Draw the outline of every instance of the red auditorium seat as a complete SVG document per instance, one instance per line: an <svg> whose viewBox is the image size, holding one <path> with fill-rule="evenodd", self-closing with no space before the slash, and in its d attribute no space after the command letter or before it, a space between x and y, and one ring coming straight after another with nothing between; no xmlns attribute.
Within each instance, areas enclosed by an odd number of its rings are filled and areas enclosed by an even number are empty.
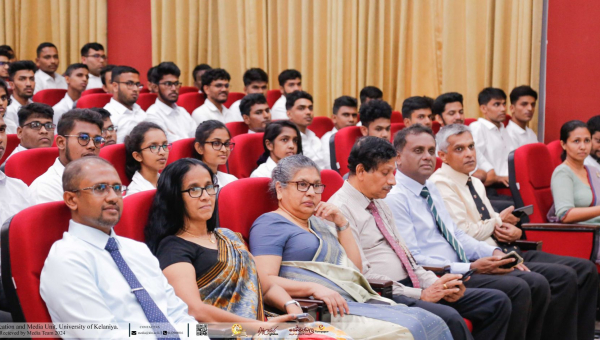
<svg viewBox="0 0 600 340"><path fill-rule="evenodd" d="M344 180L339 173L333 170L326 169L321 171L321 179L322 183L326 186L324 191L321 196L321 201L327 202L330 198L334 194L343 186Z"/></svg>
<svg viewBox="0 0 600 340"><path fill-rule="evenodd" d="M464 124L468 126L472 123L478 120L476 119L478 118L467 118L464 120Z"/></svg>
<svg viewBox="0 0 600 340"><path fill-rule="evenodd" d="M309 129L315 133L317 137L321 138L324 134L330 131L334 128L334 124L332 120L328 117L318 116L320 117L314 117L314 118L311 124L308 128Z"/></svg>
<svg viewBox="0 0 600 340"><path fill-rule="evenodd" d="M149 107L155 103L157 98L157 94L155 93L140 93L140 94L137 100L137 104L141 107L142 110L146 111Z"/></svg>
<svg viewBox="0 0 600 340"><path fill-rule="evenodd" d="M53 107L55 105L66 96L67 90L63 89L46 89L37 92L32 98L32 102L43 103Z"/></svg>
<svg viewBox="0 0 600 340"><path fill-rule="evenodd" d="M193 152L194 148L195 138L188 138L180 140L174 142L172 148L169 153L167 161L167 166L172 163L180 159L185 158L193 158ZM218 167L218 171L222 172L227 173L227 164Z"/></svg>
<svg viewBox="0 0 600 340"><path fill-rule="evenodd" d="M54 163L59 154L58 147L50 147L48 148L42 148L25 150L16 154L8 160L5 169L5 173L7 176L19 179L29 186L35 179L46 172ZM35 166L33 166L32 162L35 162Z"/></svg>
<svg viewBox="0 0 600 340"><path fill-rule="evenodd" d="M92 89L89 89L82 92L82 97L87 95L94 94L105 94L105 91L102 89L104 88L96 88Z"/></svg>
<svg viewBox="0 0 600 340"><path fill-rule="evenodd" d="M128 196L123 199L123 211L119 223L114 228L117 235L133 239L140 242L144 242L145 238L144 233L145 228L156 189L144 191Z"/></svg>
<svg viewBox="0 0 600 340"><path fill-rule="evenodd" d="M240 100L245 97L245 93L237 92L230 92L227 100L224 104L225 107L229 108L232 104L238 100Z"/></svg>
<svg viewBox="0 0 600 340"><path fill-rule="evenodd" d="M432 130L434 134L437 134L441 127L441 124L439 122L435 121L433 121L432 124Z"/></svg>
<svg viewBox="0 0 600 340"><path fill-rule="evenodd" d="M7 142L5 146L5 150L4 154L0 159L0 165L4 164L5 161L18 145L19 145L20 141L17 135L18 134L7 134Z"/></svg>
<svg viewBox="0 0 600 340"><path fill-rule="evenodd" d="M228 160L228 165L229 173L235 176L239 179L246 178L250 176L253 170L257 168L257 164L256 163L260 156L264 153L263 142L263 137L264 133L256 133L254 134L243 134L232 138L230 142L235 143L234 151L233 149Z"/></svg>
<svg viewBox="0 0 600 340"><path fill-rule="evenodd" d="M270 90L268 91L266 96L267 102L270 108L272 108L276 101L280 98L282 94L280 90L278 89L274 90Z"/></svg>
<svg viewBox="0 0 600 340"><path fill-rule="evenodd" d="M505 127L507 126L512 117L508 114L506 114L506 117L504 122L503 123Z"/></svg>
<svg viewBox="0 0 600 340"><path fill-rule="evenodd" d="M91 94L81 98L77 101L76 108L92 108L96 107L98 108L102 108L109 103L112 96L111 94L103 93L96 94Z"/></svg>
<svg viewBox="0 0 600 340"><path fill-rule="evenodd" d="M553 168L559 165L563 162L561 158L563 151L560 140L556 140L547 144L546 146L549 152L551 160L553 164Z"/></svg>
<svg viewBox="0 0 600 340"><path fill-rule="evenodd" d="M243 122L231 122L226 124L226 126L230 132L232 138L239 135L248 133L249 130L248 125Z"/></svg>
<svg viewBox="0 0 600 340"><path fill-rule="evenodd" d="M338 164L331 164L332 169L337 169L340 175L344 176L349 171L348 166L348 157L353 146L355 142L358 138L362 136L360 131L360 127L355 126L351 127L347 127L337 132L334 136L334 142L333 149L330 143L330 151L331 155L335 155L336 163Z"/></svg>
<svg viewBox="0 0 600 340"><path fill-rule="evenodd" d="M394 137L397 132L405 128L405 125L402 123L393 123L391 124L390 133L390 139L393 144Z"/></svg>
<svg viewBox="0 0 600 340"><path fill-rule="evenodd" d="M140 95L142 93L150 93L150 91L148 87L144 87L139 91Z"/></svg>
<svg viewBox="0 0 600 340"><path fill-rule="evenodd" d="M403 117L400 111L392 111L391 120L391 122L392 124L397 123L403 123Z"/></svg>
<svg viewBox="0 0 600 340"><path fill-rule="evenodd" d="M188 93L198 93L199 90L196 87L192 86L182 86L179 90L179 95L180 95Z"/></svg>
<svg viewBox="0 0 600 340"><path fill-rule="evenodd" d="M205 100L205 96L201 93L196 92L194 93L188 93L180 95L178 99L177 104L185 109L191 115L195 109L199 107L203 104Z"/></svg>
<svg viewBox="0 0 600 340"><path fill-rule="evenodd" d="M441 167L443 163L441 159L442 158L436 157L435 171L436 170L437 170Z"/></svg>
<svg viewBox="0 0 600 340"><path fill-rule="evenodd" d="M130 181L127 177L125 169L126 167L126 153L125 144L113 144L115 145L104 146L100 151L99 156L104 159L110 162L114 166L118 173L121 181L123 185L129 185Z"/></svg>

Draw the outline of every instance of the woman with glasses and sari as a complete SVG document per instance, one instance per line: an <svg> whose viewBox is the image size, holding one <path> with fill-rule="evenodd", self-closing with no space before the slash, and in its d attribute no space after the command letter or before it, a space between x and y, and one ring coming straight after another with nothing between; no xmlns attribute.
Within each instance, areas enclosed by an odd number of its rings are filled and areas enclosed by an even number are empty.
<svg viewBox="0 0 600 340"><path fill-rule="evenodd" d="M126 158L126 175L131 181L127 191L127 195L134 194L143 191L155 189L157 185L160 174L159 172L165 168L171 145L167 142L167 138L163 129L155 123L147 122L142 122L132 129L131 133L125 138Z"/></svg>
<svg viewBox="0 0 600 340"><path fill-rule="evenodd" d="M194 153L196 157L208 166L217 177L220 189L238 179L232 175L217 170L219 166L226 164L231 152L234 147L234 143L231 143L231 136L229 131L225 125L221 122L216 120L208 120L203 122L197 127L195 135Z"/></svg>
<svg viewBox="0 0 600 340"><path fill-rule="evenodd" d="M417 340L452 339L449 329L441 318L422 309L398 304L382 297L372 290L367 280L357 268L362 268L360 253L347 220L336 206L320 200L325 187L321 180L319 169L313 161L302 155L294 155L280 160L272 173L270 188L277 198L279 207L276 211L264 214L255 221L250 231L249 246L258 267L261 280L272 279L273 283L283 287L291 296L307 298L311 297L323 301L331 314L331 324L356 339L413 339Z"/></svg>

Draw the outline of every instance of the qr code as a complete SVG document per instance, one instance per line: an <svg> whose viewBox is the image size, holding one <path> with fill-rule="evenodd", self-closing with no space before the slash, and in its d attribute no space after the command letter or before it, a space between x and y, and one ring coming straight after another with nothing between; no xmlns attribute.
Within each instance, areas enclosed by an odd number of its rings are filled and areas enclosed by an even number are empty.
<svg viewBox="0 0 600 340"><path fill-rule="evenodd" d="M207 324L196 324L196 336L206 336L208 335Z"/></svg>

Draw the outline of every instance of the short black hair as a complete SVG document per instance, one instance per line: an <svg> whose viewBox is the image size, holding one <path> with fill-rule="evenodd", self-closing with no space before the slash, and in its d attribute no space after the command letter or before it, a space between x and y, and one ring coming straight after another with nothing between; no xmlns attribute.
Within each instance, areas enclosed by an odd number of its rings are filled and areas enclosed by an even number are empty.
<svg viewBox="0 0 600 340"><path fill-rule="evenodd" d="M106 86L106 81L105 77L107 72L112 72L112 70L117 66L109 64L101 69L100 75L101 79L103 85ZM112 78L112 73L111 76Z"/></svg>
<svg viewBox="0 0 600 340"><path fill-rule="evenodd" d="M600 131L600 115L597 115L590 118L587 123L588 130L589 130L591 135L593 136L594 133Z"/></svg>
<svg viewBox="0 0 600 340"><path fill-rule="evenodd" d="M359 111L361 124L366 127L371 123L378 119L383 118L391 120L392 109L390 105L386 102L377 98L376 100L372 100L364 104L362 104Z"/></svg>
<svg viewBox="0 0 600 340"><path fill-rule="evenodd" d="M146 75L147 75L147 79L150 83L154 83L157 84L154 81L153 75L156 69L156 66L151 66L153 67L149 68Z"/></svg>
<svg viewBox="0 0 600 340"><path fill-rule="evenodd" d="M269 141L274 143L276 139L282 132L283 128L287 127L296 131L298 139L297 150L297 154L303 154L302 145L302 139L300 131L295 124L288 120L278 120L270 122L266 127L263 137L263 145L264 153L258 158L257 165L263 164L267 161L270 156L270 151L267 147L266 142Z"/></svg>
<svg viewBox="0 0 600 340"><path fill-rule="evenodd" d="M89 109L98 113L102 116L102 120L106 120L106 119L111 117L111 113L107 110L103 108L94 107L94 108Z"/></svg>
<svg viewBox="0 0 600 340"><path fill-rule="evenodd" d="M304 91L295 91L291 93L286 95L286 110L290 110L294 106L296 101L300 99L307 99L311 101L312 104L313 102L313 96L308 93Z"/></svg>
<svg viewBox="0 0 600 340"><path fill-rule="evenodd" d="M14 51L10 45L0 45L0 49L2 49L10 51L13 55L14 57Z"/></svg>
<svg viewBox="0 0 600 340"><path fill-rule="evenodd" d="M41 53L44 48L48 48L49 47L54 48L58 51L57 47L52 43L48 42L44 42L40 44L39 44L36 50L37 57L39 57Z"/></svg>
<svg viewBox="0 0 600 340"><path fill-rule="evenodd" d="M429 134L435 141L435 137L432 130L424 125L418 124L414 124L397 132L394 137L393 144L397 152L401 152L406 144L406 140L407 136L412 135L418 135L424 133Z"/></svg>
<svg viewBox="0 0 600 340"><path fill-rule="evenodd" d="M529 86L525 85L521 85L521 86L516 87L511 91L509 96L510 100L513 105L517 103L520 98L521 97L526 96L530 96L534 98L537 102L538 96L537 92L534 89Z"/></svg>
<svg viewBox="0 0 600 340"><path fill-rule="evenodd" d="M152 83L158 84L164 76L169 75L173 75L179 78L181 74L179 67L175 63L171 62L163 62L158 65L154 67L150 78Z"/></svg>
<svg viewBox="0 0 600 340"><path fill-rule="evenodd" d="M13 58L14 57L14 53L10 51L9 50L4 48L0 48L0 56L4 56L8 58L9 60Z"/></svg>
<svg viewBox="0 0 600 340"><path fill-rule="evenodd" d="M463 106L463 98L462 94L455 92L449 92L440 95L434 100L431 108L434 115L441 115L445 110L446 103L447 104L455 102L460 102Z"/></svg>
<svg viewBox="0 0 600 340"><path fill-rule="evenodd" d="M18 112L18 122L20 127L23 127L27 120L33 115L42 117L43 118L49 118L51 121L53 118L54 112L52 107L46 104L40 103L29 103L28 105L22 106Z"/></svg>
<svg viewBox="0 0 600 340"><path fill-rule="evenodd" d="M358 106L356 98L349 96L342 96L335 99L333 105L333 114L336 115L341 107L344 107L342 106L357 108Z"/></svg>
<svg viewBox="0 0 600 340"><path fill-rule="evenodd" d="M267 73L263 70L259 68L250 68L244 73L243 78L244 86L248 86L253 82L264 82L268 83L268 77Z"/></svg>
<svg viewBox="0 0 600 340"><path fill-rule="evenodd" d="M357 141L352 148L348 160L348 167L351 175L356 174L356 167L360 164L362 164L366 172L377 169L380 164L387 162L396 157L396 151L389 141L378 137L370 136L364 136L357 140Z"/></svg>
<svg viewBox="0 0 600 340"><path fill-rule="evenodd" d="M502 99L506 100L507 98L506 94L502 89L490 87L486 87L488 88L485 88L479 93L478 98L478 104L481 105L486 105L493 99Z"/></svg>
<svg viewBox="0 0 600 340"><path fill-rule="evenodd" d="M145 121L143 121L138 124L131 130L130 134L126 136L124 142L126 150L126 158L125 171L127 176L130 181L135 173L141 169L141 164L133 156L133 152L141 152L141 146L143 143L145 138L145 134L152 129L156 129L165 132L161 127L154 123Z"/></svg>
<svg viewBox="0 0 600 340"><path fill-rule="evenodd" d="M201 79L202 87L206 86L210 86L213 81L220 80L225 80L230 81L231 78L229 73L225 70L220 68L215 68L217 69L211 69L206 71L201 77ZM204 89L202 89L203 91L204 93Z"/></svg>
<svg viewBox="0 0 600 340"><path fill-rule="evenodd" d="M64 74L66 76L71 76L72 72L78 69L83 68L87 70L89 70L87 65L82 63L75 63L68 66Z"/></svg>
<svg viewBox="0 0 600 340"><path fill-rule="evenodd" d="M119 81L119 78L121 74L126 73L131 73L138 74L139 76L139 72L134 68L129 66L115 66L112 70L111 78L111 82L115 82Z"/></svg>
<svg viewBox="0 0 600 340"><path fill-rule="evenodd" d="M413 112L420 109L432 109L433 99L429 97L425 96L413 96L405 99L402 105L402 114L403 118L410 119Z"/></svg>
<svg viewBox="0 0 600 340"><path fill-rule="evenodd" d="M96 42L92 42L84 45L81 49L81 55L82 57L86 57L88 54L90 49L92 49L98 51L104 51L104 48L102 44Z"/></svg>
<svg viewBox="0 0 600 340"><path fill-rule="evenodd" d="M198 65L194 68L192 76L193 76L194 81L197 81L196 76L196 74L200 71L205 70L209 70L213 68L210 65L206 64L203 63Z"/></svg>
<svg viewBox="0 0 600 340"><path fill-rule="evenodd" d="M90 109L72 109L62 115L57 125L57 134L62 136L70 134L74 126L76 121L80 121L89 123L97 125L102 132L103 127L103 123L102 116L97 112Z"/></svg>
<svg viewBox="0 0 600 340"><path fill-rule="evenodd" d="M382 99L383 95L383 92L378 88L374 86L366 86L361 90L359 95L361 103L362 104L364 104L367 99Z"/></svg>
<svg viewBox="0 0 600 340"><path fill-rule="evenodd" d="M283 87L288 80L291 80L299 78L302 79L302 76L300 72L294 69L286 69L279 74L278 78L279 84Z"/></svg>
<svg viewBox="0 0 600 340"><path fill-rule="evenodd" d="M9 66L9 71L8 69L9 77L9 78L12 82L14 79L14 77L17 72L23 70L29 70L35 73L37 70L37 68L34 62L29 60L21 60L11 63Z"/></svg>
<svg viewBox="0 0 600 340"><path fill-rule="evenodd" d="M265 97L262 93L256 93L254 94L250 94L245 96L241 101L239 108L242 115L250 115L251 107L257 104L267 104L267 101Z"/></svg>
<svg viewBox="0 0 600 340"><path fill-rule="evenodd" d="M565 144L567 143L568 139L570 136L571 132L578 128L585 128L589 130L588 125L585 123L579 120L572 120L565 123L561 126L560 133L560 140ZM563 149L561 156L561 161L565 161L567 155L566 153L566 149ZM590 135L592 134L590 130Z"/></svg>

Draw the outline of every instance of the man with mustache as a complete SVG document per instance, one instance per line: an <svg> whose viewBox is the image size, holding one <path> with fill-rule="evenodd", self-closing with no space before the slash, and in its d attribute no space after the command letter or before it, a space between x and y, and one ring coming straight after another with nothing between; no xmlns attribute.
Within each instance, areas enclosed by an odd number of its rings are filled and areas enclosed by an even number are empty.
<svg viewBox="0 0 600 340"><path fill-rule="evenodd" d="M196 123L196 126L207 120L217 120L224 123L236 121L235 114L230 111L224 104L228 98L230 82L230 75L226 70L218 68L208 70L201 76L202 86L202 91L206 97L204 104L194 110L192 114L192 117Z"/></svg>
<svg viewBox="0 0 600 340"><path fill-rule="evenodd" d="M111 113L111 120L118 128L117 139L117 143L123 143L125 138L138 123L146 119L146 114L136 102L139 96L140 91L143 86L140 82L139 73L136 69L128 66L116 66L112 71L111 81L112 85L112 93L113 97L110 101L104 108Z"/></svg>
<svg viewBox="0 0 600 340"><path fill-rule="evenodd" d="M517 148L523 145L539 142L537 136L533 130L528 127L528 124L532 119L535 109L537 98L538 97L537 92L527 85L523 85L514 88L511 92L509 96L511 102L510 109L513 116L506 127L508 133L512 139L515 146Z"/></svg>
<svg viewBox="0 0 600 340"><path fill-rule="evenodd" d="M102 88L103 84L101 78L101 72L102 68L106 66L107 58L103 45L96 42L92 42L84 45L81 49L81 63L85 64L88 68L89 72L89 80L86 89Z"/></svg>
<svg viewBox="0 0 600 340"><path fill-rule="evenodd" d="M48 105L40 103L32 103L24 106L20 109L18 114L19 118L19 126L17 129L17 135L20 141L19 145L16 147L6 160L7 160L15 154L22 151L30 149L51 147L54 139L54 133L56 125L53 122L53 109Z"/></svg>
<svg viewBox="0 0 600 340"><path fill-rule="evenodd" d="M73 109L62 116L58 124L56 143L59 150L59 156L50 168L30 185L30 189L34 203L36 204L62 200L63 192L62 178L66 165L75 160L88 156L98 156L100 149L104 144L104 139L102 135L103 123L100 114L89 109Z"/></svg>
<svg viewBox="0 0 600 340"><path fill-rule="evenodd" d="M265 132L266 127L271 121L271 115L269 106L265 97L262 93L253 93L245 96L241 101L239 108L244 122L248 127L248 133Z"/></svg>
<svg viewBox="0 0 600 340"><path fill-rule="evenodd" d="M77 100L81 97L82 93L86 90L89 78L89 73L88 68L85 64L79 63L69 65L65 73L65 79L68 85L68 90L63 99L53 106L54 114L54 123L57 124L63 114L68 111L75 108Z"/></svg>
<svg viewBox="0 0 600 340"><path fill-rule="evenodd" d="M187 305L176 295L164 276L157 260L145 244L117 235L112 228L119 222L123 207L123 193L126 189L121 183L118 173L108 161L97 157L89 157L72 162L66 166L63 177L63 200L72 213L68 231L63 234L63 238L53 243L40 275L40 294L45 302L53 322L99 323L120 325L122 332L128 332L127 324L150 328L170 339L180 339L173 326L182 323L196 323L195 319L189 315ZM64 338L89 338L89 330L68 329ZM106 330L94 330L94 338L115 338L116 331Z"/></svg>
<svg viewBox="0 0 600 340"><path fill-rule="evenodd" d="M36 82L35 79L35 73L37 69L34 63L28 60L22 60L10 64L9 69L9 84L13 91L9 105L6 110L5 119L11 121L18 126L18 112L22 106L32 102L31 99L33 95Z"/></svg>
<svg viewBox="0 0 600 340"><path fill-rule="evenodd" d="M35 74L35 85L34 94L45 89L67 89L68 86L63 76L56 72L59 66L59 60L58 51L55 45L48 42L44 42L39 45L36 52L37 54L36 63L38 70Z"/></svg>

